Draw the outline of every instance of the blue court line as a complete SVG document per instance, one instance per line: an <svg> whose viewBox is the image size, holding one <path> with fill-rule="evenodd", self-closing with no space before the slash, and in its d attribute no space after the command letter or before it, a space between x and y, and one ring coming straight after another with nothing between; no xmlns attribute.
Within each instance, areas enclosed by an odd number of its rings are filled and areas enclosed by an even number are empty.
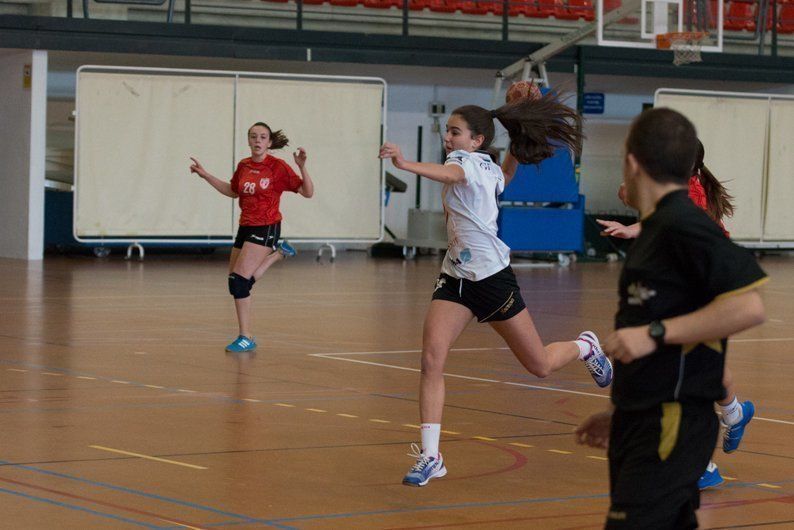
<svg viewBox="0 0 794 530"><path fill-rule="evenodd" d="M134 525L152 529L161 530L163 527L142 522L102 512L97 511L77 505L61 502L46 498L35 496L12 490L0 488L0 493L4 493L17 496L36 501L45 503L72 510L84 512L101 517L115 520Z"/></svg>
<svg viewBox="0 0 794 530"><path fill-rule="evenodd" d="M321 520L339 519L377 515L406 514L411 513L472 508L483 508L545 503L608 498L609 494L599 494L576 496L543 498L523 499L511 501L485 502L479 502L447 505L368 511L331 514L320 514L272 519L269 522L276 523ZM245 523L235 521L231 522L215 523L206 526L217 527L233 526ZM180 527L167 527L168 530L178 530Z"/></svg>
<svg viewBox="0 0 794 530"><path fill-rule="evenodd" d="M281 525L274 521L256 518L244 515L226 511L190 502L141 491L125 487L78 477L62 473L56 472L21 464L15 464L11 462L0 460L0 465L5 465L56 477L88 484L93 486L102 487L134 495L157 500L191 508L241 520L238 524L251 523L257 523L285 530L297 530L293 528L285 525Z"/></svg>

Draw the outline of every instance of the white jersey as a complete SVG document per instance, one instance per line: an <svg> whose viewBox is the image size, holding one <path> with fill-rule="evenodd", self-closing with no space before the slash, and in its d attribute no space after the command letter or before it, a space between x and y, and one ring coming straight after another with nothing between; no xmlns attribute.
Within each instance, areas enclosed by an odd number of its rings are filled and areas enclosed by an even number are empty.
<svg viewBox="0 0 794 530"><path fill-rule="evenodd" d="M505 181L501 168L493 162L487 153L458 150L448 154L445 165L455 164L463 168L466 180L455 184L444 184L442 192L442 199L445 212L448 241L448 249L442 267L442 272L456 278L479 281L500 271L509 265L509 248L497 236L498 196L504 189Z"/></svg>

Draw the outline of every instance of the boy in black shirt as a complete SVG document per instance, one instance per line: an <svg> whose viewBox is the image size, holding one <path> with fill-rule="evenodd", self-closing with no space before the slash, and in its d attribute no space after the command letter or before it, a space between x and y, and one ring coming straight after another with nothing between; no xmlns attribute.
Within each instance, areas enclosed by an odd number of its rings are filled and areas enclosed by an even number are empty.
<svg viewBox="0 0 794 530"><path fill-rule="evenodd" d="M602 345L615 360L612 400L614 410L589 417L576 431L579 443L609 448L611 502L606 528L681 529L698 527L695 511L699 506L698 478L707 465L718 435L718 423L712 403L724 398L723 373L727 337L764 321L764 308L756 288L768 279L751 254L725 237L715 223L687 197L687 184L696 156L697 137L694 127L684 116L672 110L663 108L646 111L634 121L627 140L624 173L628 203L640 210L643 231L629 250L619 283L620 304L616 319L616 330Z"/></svg>

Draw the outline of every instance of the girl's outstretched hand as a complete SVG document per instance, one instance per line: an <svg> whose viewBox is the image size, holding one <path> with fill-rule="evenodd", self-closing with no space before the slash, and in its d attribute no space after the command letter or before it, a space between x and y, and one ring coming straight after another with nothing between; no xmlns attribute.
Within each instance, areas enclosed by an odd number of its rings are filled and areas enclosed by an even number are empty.
<svg viewBox="0 0 794 530"><path fill-rule="evenodd" d="M195 173L201 177L205 179L208 174L207 172L196 158L190 157L191 163L190 168L191 173Z"/></svg>
<svg viewBox="0 0 794 530"><path fill-rule="evenodd" d="M380 149L379 157L383 159L390 158L395 167L399 169L403 169L405 162L406 162L399 146L395 144L386 142L382 145Z"/></svg>
<svg viewBox="0 0 794 530"><path fill-rule="evenodd" d="M632 239L638 237L639 233L638 225L634 225L626 226L616 221L596 219L596 221L604 227L601 233L602 236L611 236L624 239Z"/></svg>
<svg viewBox="0 0 794 530"><path fill-rule="evenodd" d="M296 164L299 168L304 168L307 158L307 154L304 148L300 147L299 146L298 150L293 153L294 160Z"/></svg>

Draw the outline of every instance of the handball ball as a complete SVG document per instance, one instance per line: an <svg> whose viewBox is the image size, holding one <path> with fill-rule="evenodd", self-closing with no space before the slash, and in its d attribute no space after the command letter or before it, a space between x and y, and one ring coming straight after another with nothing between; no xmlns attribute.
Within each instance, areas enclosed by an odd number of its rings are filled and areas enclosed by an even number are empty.
<svg viewBox="0 0 794 530"><path fill-rule="evenodd" d="M542 95L538 86L534 83L530 81L522 81L524 80L513 83L508 89L506 95L506 102L511 103L521 98L540 99Z"/></svg>

